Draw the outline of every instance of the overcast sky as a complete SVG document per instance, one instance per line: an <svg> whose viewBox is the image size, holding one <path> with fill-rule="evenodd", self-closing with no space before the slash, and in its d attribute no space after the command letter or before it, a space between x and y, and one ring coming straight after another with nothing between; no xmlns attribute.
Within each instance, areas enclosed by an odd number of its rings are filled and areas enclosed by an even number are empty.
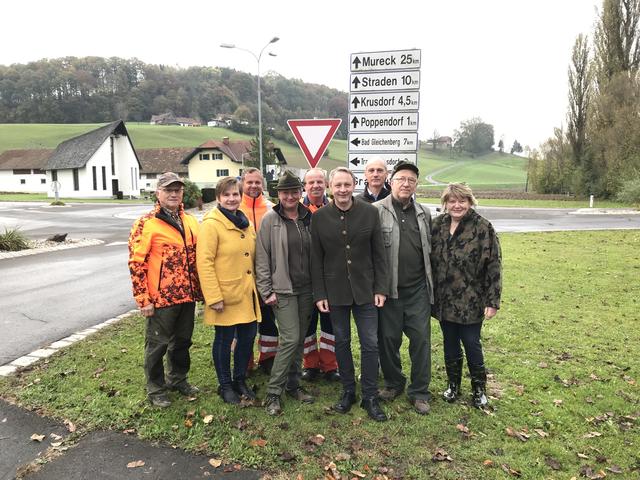
<svg viewBox="0 0 640 480"><path fill-rule="evenodd" d="M73 0L47 1L22 0L3 2L0 35L0 64L23 63L47 57L77 56L136 57L147 63L160 63L184 67L194 65L224 66L256 74L256 60L246 52L219 48L220 43L232 43L258 53L274 35L281 39L270 48L278 57L264 55L261 64L262 73L273 71L287 77L325 85L345 91L349 90L349 61L351 53L420 48L422 53L420 112L420 140L426 140L436 130L442 135L452 135L462 120L477 116L494 125L496 142L503 136L508 148L515 139L534 148L551 135L554 127L564 123L567 103L567 69L574 40L579 33L592 34L599 0L411 0L358 2L346 0L195 1L167 2L138 0L99 2Z"/></svg>

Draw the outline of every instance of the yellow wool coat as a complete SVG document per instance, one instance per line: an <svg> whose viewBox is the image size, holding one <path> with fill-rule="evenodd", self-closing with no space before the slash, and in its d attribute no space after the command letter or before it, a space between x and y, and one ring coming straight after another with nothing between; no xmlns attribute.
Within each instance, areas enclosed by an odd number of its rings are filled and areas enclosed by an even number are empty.
<svg viewBox="0 0 640 480"><path fill-rule="evenodd" d="M259 302L255 282L254 264L256 235L252 224L244 230L239 229L217 208L207 214L202 221L198 237L196 261L199 278L206 305L204 319L205 325L224 326L261 321ZM224 301L224 310L219 313L209 307L220 301Z"/></svg>

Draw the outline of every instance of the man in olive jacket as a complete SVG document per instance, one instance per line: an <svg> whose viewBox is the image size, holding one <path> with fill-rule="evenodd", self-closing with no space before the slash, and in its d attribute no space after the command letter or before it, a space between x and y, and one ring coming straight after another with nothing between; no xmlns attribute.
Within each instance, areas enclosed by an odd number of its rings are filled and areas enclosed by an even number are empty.
<svg viewBox="0 0 640 480"><path fill-rule="evenodd" d="M383 306L387 293L386 283L387 269L379 217L375 207L353 197L356 179L351 171L344 167L338 167L330 173L330 185L334 198L332 203L318 210L312 217L311 224L312 246L312 279L314 300L320 312L330 312L336 343L336 355L344 393L334 409L340 413L347 413L356 400L354 367L351 349L350 317L353 312L360 342L361 354L361 385L363 399L361 405L374 420L383 421L388 418L379 405L377 395L378 345L377 337L378 319L378 308Z"/></svg>
<svg viewBox="0 0 640 480"><path fill-rule="evenodd" d="M429 386L431 377L430 332L430 306L433 295L433 283L430 260L431 240L431 216L429 210L413 200L419 176L418 167L412 163L399 162L394 169L391 178L391 195L375 203L380 216L387 261L390 268L389 283L389 297L380 311L378 333L381 369L383 373L385 388L378 393L382 400L390 401L403 393L407 379L402 370L400 351L403 333L409 338L409 354L411 361L411 375L407 395L416 412L423 415L429 412Z"/></svg>

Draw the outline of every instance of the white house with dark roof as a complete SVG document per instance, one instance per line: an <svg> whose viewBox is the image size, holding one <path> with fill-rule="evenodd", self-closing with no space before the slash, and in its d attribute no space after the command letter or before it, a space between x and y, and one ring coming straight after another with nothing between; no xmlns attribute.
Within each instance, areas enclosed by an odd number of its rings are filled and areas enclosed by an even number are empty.
<svg viewBox="0 0 640 480"><path fill-rule="evenodd" d="M0 191L7 192L34 193L44 193L48 191L49 187L45 170L47 161L53 150L51 149L26 149L22 150L9 150L5 151L0 154Z"/></svg>
<svg viewBox="0 0 640 480"><path fill-rule="evenodd" d="M108 198L119 194L136 197L140 195L140 163L123 121L119 120L61 143L46 161L47 183L57 181L59 185L59 196L67 198ZM49 189L49 197L55 197L54 191Z"/></svg>

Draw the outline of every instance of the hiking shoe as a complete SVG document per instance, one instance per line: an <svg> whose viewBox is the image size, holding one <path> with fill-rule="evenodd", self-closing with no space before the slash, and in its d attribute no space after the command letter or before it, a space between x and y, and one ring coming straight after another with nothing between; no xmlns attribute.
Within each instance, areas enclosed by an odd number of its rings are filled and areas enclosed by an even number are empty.
<svg viewBox="0 0 640 480"><path fill-rule="evenodd" d="M314 381L318 376L320 373L319 369L315 368L304 368L302 372L301 379L305 381L310 382Z"/></svg>
<svg viewBox="0 0 640 480"><path fill-rule="evenodd" d="M276 416L282 414L282 409L281 405L280 396L275 394L267 394L264 404L265 404L265 410L268 415L272 416Z"/></svg>
<svg viewBox="0 0 640 480"><path fill-rule="evenodd" d="M151 404L155 407L161 408L165 408L169 407L172 403L164 393L160 393L162 394L149 395L149 400Z"/></svg>
<svg viewBox="0 0 640 480"><path fill-rule="evenodd" d="M310 395L303 387L299 386L293 390L286 390L287 395L303 403L313 403L315 399L312 395Z"/></svg>
<svg viewBox="0 0 640 480"><path fill-rule="evenodd" d="M186 396L194 396L200 392L199 388L190 384L186 381L185 381L171 387L169 388L173 391L178 391L181 395Z"/></svg>
<svg viewBox="0 0 640 480"><path fill-rule="evenodd" d="M399 389L387 388L386 387L378 391L378 399L388 402L392 401L403 393L403 389Z"/></svg>
<svg viewBox="0 0 640 480"><path fill-rule="evenodd" d="M413 405L414 409L418 414L425 415L429 414L430 410L430 406L427 400L421 399L410 399L410 403Z"/></svg>

